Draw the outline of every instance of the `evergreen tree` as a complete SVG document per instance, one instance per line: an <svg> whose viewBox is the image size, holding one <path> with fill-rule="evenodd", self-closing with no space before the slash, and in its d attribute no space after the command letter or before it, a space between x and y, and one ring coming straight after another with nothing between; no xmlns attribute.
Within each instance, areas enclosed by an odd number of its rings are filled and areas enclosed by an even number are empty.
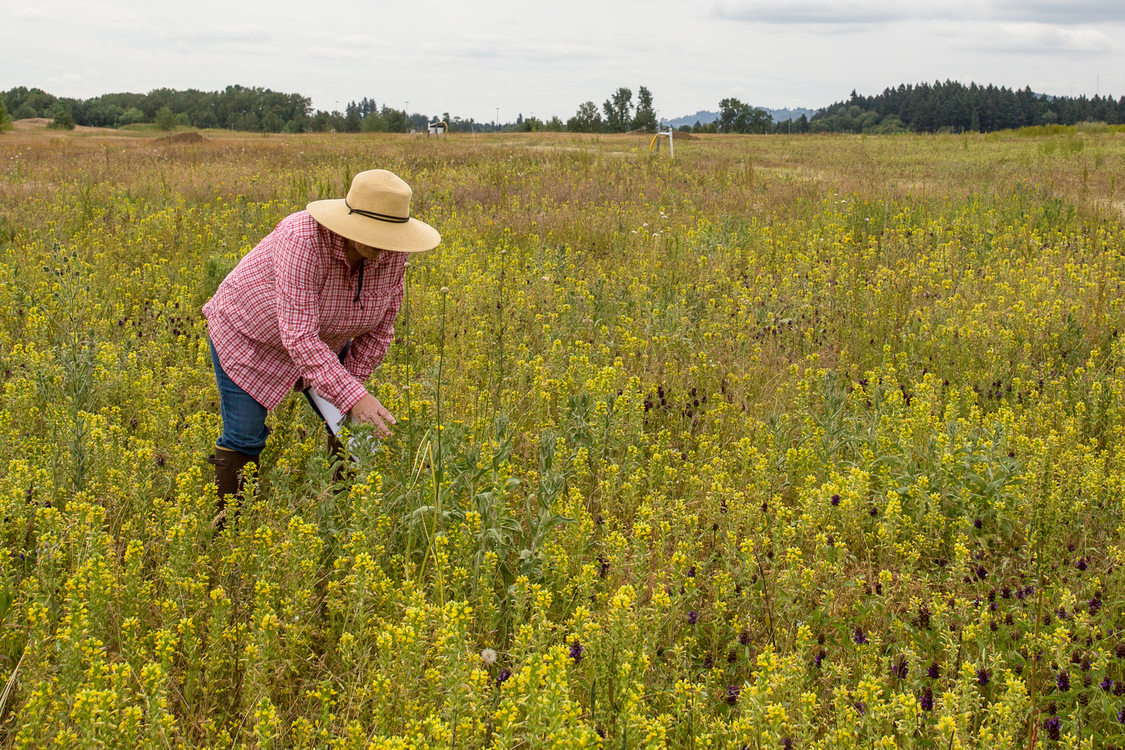
<svg viewBox="0 0 1125 750"><path fill-rule="evenodd" d="M1125 100L1119 102L1103 97L1052 97L1035 93L1028 87L1018 90L973 83L967 86L958 82L947 81L913 85L903 84L872 97L864 97L853 92L847 102L840 102L820 110L813 118L811 127L819 132L854 128L860 117L849 109L857 106L861 113L874 112L882 118L872 133L897 128L894 120L884 127L887 116L895 115L906 129L917 132L934 132L939 130L984 132L1056 122L1069 125L1086 120L1114 123L1125 120Z"/></svg>
<svg viewBox="0 0 1125 750"><path fill-rule="evenodd" d="M12 121L2 97L0 97L0 133L12 129Z"/></svg>
<svg viewBox="0 0 1125 750"><path fill-rule="evenodd" d="M344 131L352 133L358 133L362 128L362 121L359 108L354 102L349 104L346 110L346 115L344 121Z"/></svg>
<svg viewBox="0 0 1125 750"><path fill-rule="evenodd" d="M638 102L635 114L632 121L632 129L642 129L648 132L655 132L657 128L657 119L653 104L653 98L651 93L645 86L640 86L638 93Z"/></svg>

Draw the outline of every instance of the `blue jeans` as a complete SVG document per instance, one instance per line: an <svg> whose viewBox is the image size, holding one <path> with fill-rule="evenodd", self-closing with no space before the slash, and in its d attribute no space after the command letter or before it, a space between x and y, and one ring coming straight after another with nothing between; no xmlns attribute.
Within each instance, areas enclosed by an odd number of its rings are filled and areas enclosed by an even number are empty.
<svg viewBox="0 0 1125 750"><path fill-rule="evenodd" d="M228 377L223 369L213 343L209 343L220 399L220 408L223 426L222 434L216 442L217 447L240 452L247 455L258 456L265 446L269 431L265 424L268 410Z"/></svg>
<svg viewBox="0 0 1125 750"><path fill-rule="evenodd" d="M228 377L223 369L213 343L209 341L212 360L220 397L220 408L223 425L223 431L216 443L218 447L239 452L251 456L258 456L264 448L270 430L265 424L268 410ZM342 363L350 345L349 341L338 354Z"/></svg>

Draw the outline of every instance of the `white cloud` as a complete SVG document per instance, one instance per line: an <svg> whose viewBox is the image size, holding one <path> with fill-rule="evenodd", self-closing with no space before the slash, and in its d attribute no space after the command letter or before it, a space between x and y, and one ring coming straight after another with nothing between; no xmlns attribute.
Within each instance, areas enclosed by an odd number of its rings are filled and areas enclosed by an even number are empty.
<svg viewBox="0 0 1125 750"><path fill-rule="evenodd" d="M882 23L911 17L912 13L906 5L885 0L857 0L853 2L844 2L840 0L795 0L791 2L774 2L759 0L743 0L739 2L724 2L715 6L714 15L723 19L774 24L824 24L829 25Z"/></svg>
<svg viewBox="0 0 1125 750"><path fill-rule="evenodd" d="M369 51L363 49L334 46L314 46L303 49L301 53L304 57L332 60L361 60L369 57Z"/></svg>
<svg viewBox="0 0 1125 750"><path fill-rule="evenodd" d="M1070 0L1063 2L1056 0L995 0L995 15L1006 20L1067 25L1079 25L1095 23L1125 23L1125 4L1118 0Z"/></svg>
<svg viewBox="0 0 1125 750"><path fill-rule="evenodd" d="M1113 48L1109 37L1099 29L1063 26L1030 22L1002 23L978 28L973 32L962 37L959 41L962 46L989 51L1008 53L1019 53L1032 55L1057 54L1085 55L1103 53Z"/></svg>
<svg viewBox="0 0 1125 750"><path fill-rule="evenodd" d="M342 47L369 49L378 48L387 46L387 42L383 39L366 34L351 34L332 38L333 43Z"/></svg>
<svg viewBox="0 0 1125 750"><path fill-rule="evenodd" d="M1125 23L1125 3L1120 0L1076 0L1065 2L1054 0L939 0L932 2L895 2L889 0L794 0L785 3L775 0L722 0L712 7L712 15L721 19L781 25L843 26L852 25L876 25L914 19L959 21L992 19L1014 22L1039 23L1058 25L1083 25L1108 22Z"/></svg>
<svg viewBox="0 0 1125 750"><path fill-rule="evenodd" d="M1104 52L1112 46L1108 36L1101 30L1089 28L1068 28L1036 23L1013 23L1000 25L1002 35L998 43L1008 46L1014 50L1038 53L1049 51L1084 53Z"/></svg>
<svg viewBox="0 0 1125 750"><path fill-rule="evenodd" d="M956 19L979 15L985 5L964 0L936 0L932 2L916 3L886 0L795 0L780 3L776 0L725 0L713 6L712 16L722 19L780 25L833 26L864 25L878 25L916 19Z"/></svg>
<svg viewBox="0 0 1125 750"><path fill-rule="evenodd" d="M205 27L184 27L170 30L169 36L172 40L207 44L256 43L269 41L271 37L260 27L246 26L207 26Z"/></svg>
<svg viewBox="0 0 1125 750"><path fill-rule="evenodd" d="M31 6L27 7L13 9L9 14L13 19L29 21L46 21L51 19L51 15L43 7L34 7Z"/></svg>
<svg viewBox="0 0 1125 750"><path fill-rule="evenodd" d="M303 48L300 53L302 57L326 60L359 60L368 59L373 52L387 48L389 44L383 39L367 34L335 35L318 34L313 37L320 42Z"/></svg>
<svg viewBox="0 0 1125 750"><path fill-rule="evenodd" d="M596 49L588 45L568 42L546 42L516 41L496 36L477 36L447 44L430 42L421 47L425 57L450 61L479 60L508 60L539 63L564 62L578 59L586 61L601 56Z"/></svg>
<svg viewBox="0 0 1125 750"><path fill-rule="evenodd" d="M84 91L88 90L90 86L89 80L83 75L76 73L67 73L62 75L52 77L48 79L51 93L61 96L71 96L82 97Z"/></svg>

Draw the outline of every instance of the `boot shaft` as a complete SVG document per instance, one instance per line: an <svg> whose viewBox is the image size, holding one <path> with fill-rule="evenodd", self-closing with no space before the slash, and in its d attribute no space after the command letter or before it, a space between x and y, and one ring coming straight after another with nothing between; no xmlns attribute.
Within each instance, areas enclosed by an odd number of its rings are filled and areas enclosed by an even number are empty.
<svg viewBox="0 0 1125 750"><path fill-rule="evenodd" d="M252 463L257 465L257 457L230 450L219 449L206 460L215 466L217 493L221 503L228 496L240 492L243 486L244 470L245 466Z"/></svg>

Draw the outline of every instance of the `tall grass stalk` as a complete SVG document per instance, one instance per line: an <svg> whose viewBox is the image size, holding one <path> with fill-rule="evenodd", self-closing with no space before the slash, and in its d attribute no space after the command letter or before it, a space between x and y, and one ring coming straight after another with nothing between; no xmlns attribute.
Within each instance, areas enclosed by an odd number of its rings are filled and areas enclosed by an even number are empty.
<svg viewBox="0 0 1125 750"><path fill-rule="evenodd" d="M497 369L498 373L494 401L494 410L493 419L501 411L502 397L502 391L505 373L504 335L506 322L505 297L505 272L507 249L500 250L500 269L497 308Z"/></svg>
<svg viewBox="0 0 1125 750"><path fill-rule="evenodd" d="M438 535L442 533L444 482L443 448L444 438L444 427L442 405L442 384L445 344L446 307L449 290L443 286L440 291L441 297L441 314L436 391L436 423L432 446L436 443L436 450L430 449L431 480L434 494L432 507L434 519L432 531L428 528L423 517L423 526L427 539L427 555L433 562L439 607L445 604L443 567L437 557L436 542Z"/></svg>
<svg viewBox="0 0 1125 750"><path fill-rule="evenodd" d="M404 265L403 314L403 351L406 367L406 385L404 389L406 393L407 449L404 453L408 458L415 449L415 424L413 409L414 384L412 374L411 329L409 286L409 273L411 266L411 261L406 261ZM407 477L409 474L409 467L403 467L408 469Z"/></svg>
<svg viewBox="0 0 1125 750"><path fill-rule="evenodd" d="M444 441L442 433L444 429L442 397L442 382L445 346L446 308L449 289L443 286L440 291L441 297L441 311L440 334L436 392L437 451L435 464L437 484L434 489L436 493L440 488L440 482L444 479L442 446Z"/></svg>

